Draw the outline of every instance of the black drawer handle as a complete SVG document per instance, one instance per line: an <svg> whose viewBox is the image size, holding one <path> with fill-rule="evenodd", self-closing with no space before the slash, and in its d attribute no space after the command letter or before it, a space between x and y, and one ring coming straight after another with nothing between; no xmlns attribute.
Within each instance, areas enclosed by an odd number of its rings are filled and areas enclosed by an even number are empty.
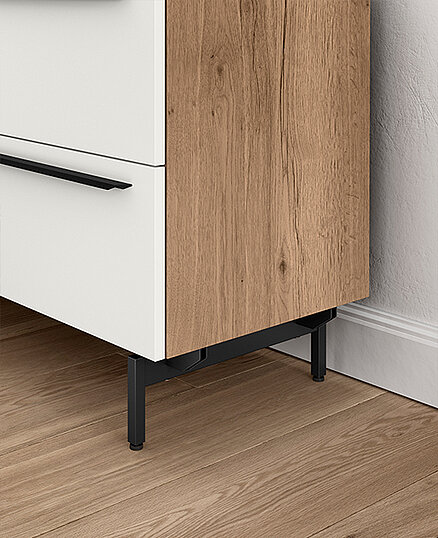
<svg viewBox="0 0 438 538"><path fill-rule="evenodd" d="M40 174L90 186L106 190L110 190L114 188L119 189L125 189L133 186L132 184L96 176L80 172L62 168L38 162L28 160L8 155L0 154L0 164Z"/></svg>

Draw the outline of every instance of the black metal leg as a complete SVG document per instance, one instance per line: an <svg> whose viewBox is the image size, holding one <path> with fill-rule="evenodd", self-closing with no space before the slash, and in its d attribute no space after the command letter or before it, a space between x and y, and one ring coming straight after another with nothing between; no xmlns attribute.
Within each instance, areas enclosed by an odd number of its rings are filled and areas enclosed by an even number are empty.
<svg viewBox="0 0 438 538"><path fill-rule="evenodd" d="M311 370L314 380L318 382L324 381L324 377L326 373L326 324L336 317L336 307L303 318L259 331L174 357L153 361L137 355L130 356L128 360L128 438L131 450L142 450L145 440L145 387L176 377L189 371L194 371L250 352L277 344L296 337L311 333Z"/></svg>
<svg viewBox="0 0 438 538"><path fill-rule="evenodd" d="M145 359L141 357L128 357L128 439L131 450L141 450L145 441Z"/></svg>
<svg viewBox="0 0 438 538"><path fill-rule="evenodd" d="M311 373L315 382L323 382L326 374L326 326L325 324L320 327L311 333Z"/></svg>

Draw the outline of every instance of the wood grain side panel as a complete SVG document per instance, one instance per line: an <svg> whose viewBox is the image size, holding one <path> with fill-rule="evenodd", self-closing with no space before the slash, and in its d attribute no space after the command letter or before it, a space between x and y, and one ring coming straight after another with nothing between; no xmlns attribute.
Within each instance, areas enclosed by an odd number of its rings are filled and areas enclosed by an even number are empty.
<svg viewBox="0 0 438 538"><path fill-rule="evenodd" d="M187 0L183 2L168 0L167 13L167 353L169 357L281 323L368 295L369 64L369 0Z"/></svg>

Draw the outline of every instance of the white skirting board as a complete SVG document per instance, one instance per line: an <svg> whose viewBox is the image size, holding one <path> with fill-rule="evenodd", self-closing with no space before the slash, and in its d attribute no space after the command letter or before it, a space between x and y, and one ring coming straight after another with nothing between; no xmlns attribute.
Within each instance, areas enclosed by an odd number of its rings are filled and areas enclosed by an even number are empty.
<svg viewBox="0 0 438 538"><path fill-rule="evenodd" d="M338 317L327 325L327 365L330 369L432 406L438 407L438 327L418 322L359 304L353 303L338 308ZM272 347L283 352L310 361L310 336L308 335Z"/></svg>

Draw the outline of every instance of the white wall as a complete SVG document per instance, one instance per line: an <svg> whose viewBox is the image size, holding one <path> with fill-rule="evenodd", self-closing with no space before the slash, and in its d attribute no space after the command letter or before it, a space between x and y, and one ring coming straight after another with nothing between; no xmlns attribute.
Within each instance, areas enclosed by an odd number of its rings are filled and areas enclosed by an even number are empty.
<svg viewBox="0 0 438 538"><path fill-rule="evenodd" d="M437 224L438 196L438 0L372 0L371 115L372 146L371 157L371 294L365 304L414 319L438 324L438 268L437 263L438 228Z"/></svg>
<svg viewBox="0 0 438 538"><path fill-rule="evenodd" d="M371 0L371 241L371 296L361 304L339 309L339 318L329 326L328 364L333 369L438 407L438 98L438 0ZM309 352L309 337L304 337L277 347L288 353L306 358Z"/></svg>

